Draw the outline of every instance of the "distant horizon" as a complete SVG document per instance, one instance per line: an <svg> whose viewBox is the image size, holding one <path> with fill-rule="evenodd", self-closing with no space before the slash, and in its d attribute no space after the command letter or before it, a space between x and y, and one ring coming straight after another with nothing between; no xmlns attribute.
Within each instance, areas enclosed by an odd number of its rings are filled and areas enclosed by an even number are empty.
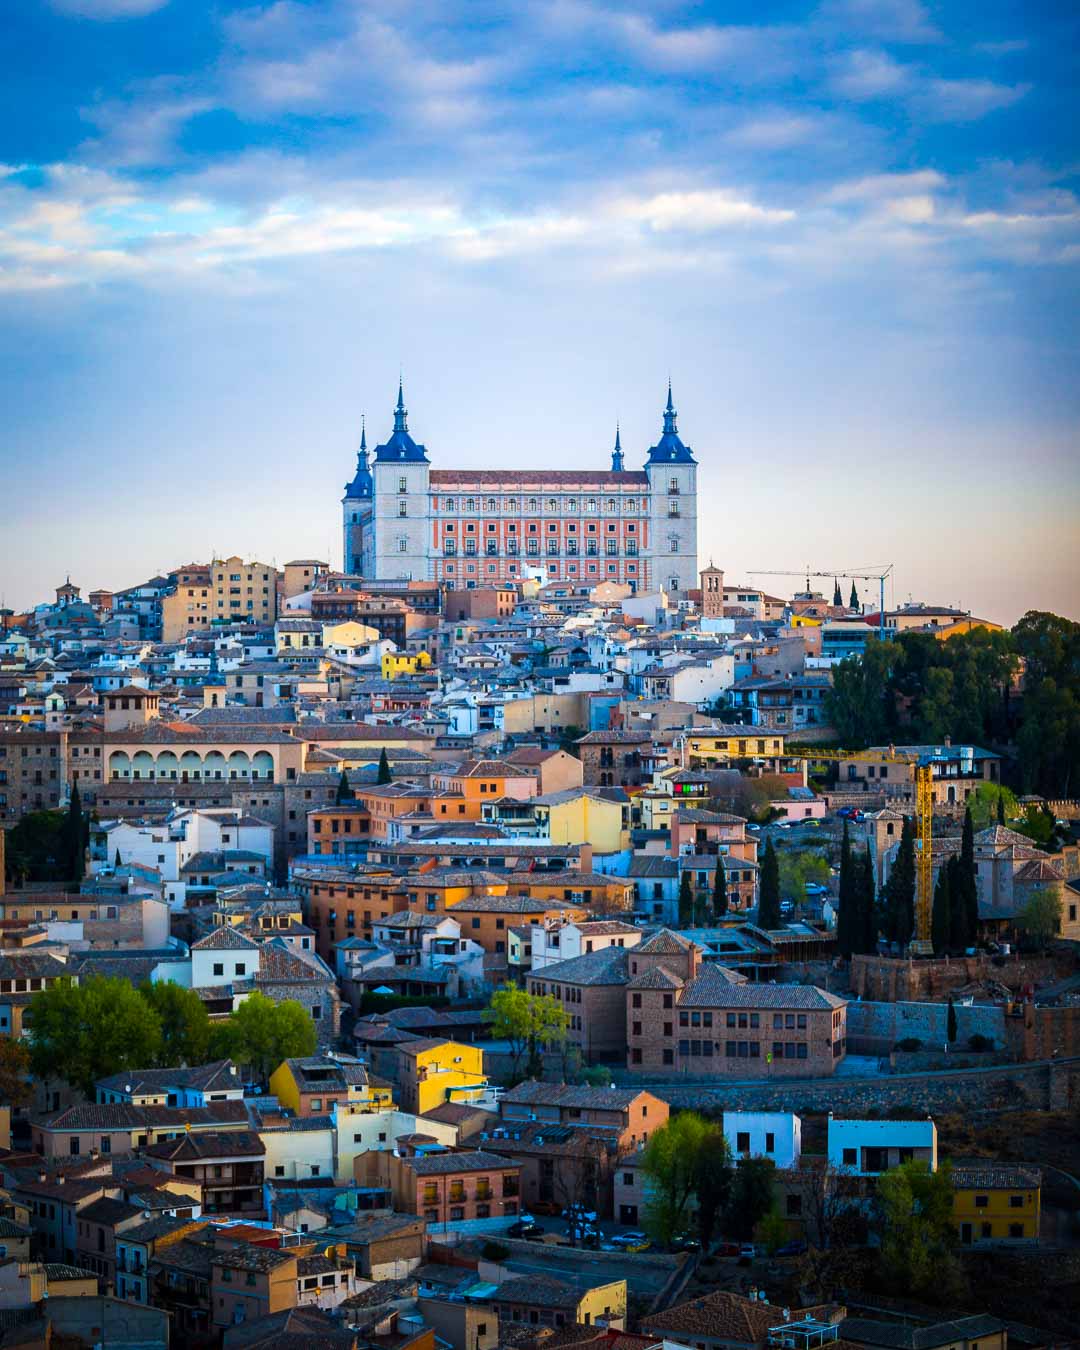
<svg viewBox="0 0 1080 1350"><path fill-rule="evenodd" d="M0 69L0 482L0 591L13 609L42 602L68 572L85 589L134 585L177 559L224 551L265 558L340 553L340 496L354 469L363 414L371 445L386 437L402 370L413 432L442 468L608 466L617 422L629 466L657 439L668 378L699 469L699 564L713 558L733 580L759 581L749 568L895 566L895 599L951 605L1009 626L1030 608L1080 619L1080 177L1078 168L1080 9L906 0L530 0L404 7L396 0L28 0L9 12Z"/></svg>

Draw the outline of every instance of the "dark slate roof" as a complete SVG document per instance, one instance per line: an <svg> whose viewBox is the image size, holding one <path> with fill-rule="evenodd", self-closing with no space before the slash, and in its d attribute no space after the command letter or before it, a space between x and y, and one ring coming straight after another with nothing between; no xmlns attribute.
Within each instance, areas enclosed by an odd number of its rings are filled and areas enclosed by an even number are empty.
<svg viewBox="0 0 1080 1350"><path fill-rule="evenodd" d="M464 1172L505 1170L509 1168L515 1168L519 1165L506 1157L480 1150L456 1153L442 1152L414 1157L406 1160L408 1166L418 1175L443 1175Z"/></svg>
<svg viewBox="0 0 1080 1350"><path fill-rule="evenodd" d="M242 1083L229 1058L199 1066L162 1069L132 1070L97 1080L96 1086L105 1091L139 1093L162 1091L172 1087L180 1087L208 1092L240 1088Z"/></svg>
<svg viewBox="0 0 1080 1350"><path fill-rule="evenodd" d="M575 1109L622 1111L628 1109L644 1090L639 1088L596 1087L545 1082L533 1079L527 1080L504 1092L500 1101L518 1105L553 1105Z"/></svg>
<svg viewBox="0 0 1080 1350"><path fill-rule="evenodd" d="M997 1334L1002 1330L1004 1324L987 1313L948 1320L929 1326L915 1326L897 1323L878 1322L867 1318L846 1318L840 1327L843 1340L859 1344L886 1347L890 1350L934 1350L939 1347Z"/></svg>
<svg viewBox="0 0 1080 1350"><path fill-rule="evenodd" d="M404 404L403 391L399 382L398 400L395 410L394 429L387 441L376 446L374 454L376 463L385 462L399 462L428 463L426 448L421 444L416 443L408 432L407 423L407 411Z"/></svg>
<svg viewBox="0 0 1080 1350"><path fill-rule="evenodd" d="M671 389L669 384L667 403L664 413L663 432L658 442L648 450L648 460L649 464L666 463L695 464L691 449L682 442L677 431L676 412L673 402Z"/></svg>
<svg viewBox="0 0 1080 1350"><path fill-rule="evenodd" d="M209 1158L261 1156L265 1154L265 1146L257 1133L250 1130L240 1130L235 1132L217 1133L210 1132L187 1134L178 1139L165 1141L146 1147L143 1151L146 1155L160 1158L170 1162L198 1162Z"/></svg>
<svg viewBox="0 0 1080 1350"><path fill-rule="evenodd" d="M679 1002L680 1007L764 1009L782 1011L817 1011L845 1007L847 1001L811 985L761 984L733 982L733 973L712 963L702 966L697 977L686 986Z"/></svg>
<svg viewBox="0 0 1080 1350"><path fill-rule="evenodd" d="M628 977L628 949L612 946L544 967L529 974L531 979L554 983L565 983L584 986L625 985Z"/></svg>
<svg viewBox="0 0 1080 1350"><path fill-rule="evenodd" d="M666 929L662 929L637 947L635 954L685 955L692 950L695 944L678 934Z"/></svg>

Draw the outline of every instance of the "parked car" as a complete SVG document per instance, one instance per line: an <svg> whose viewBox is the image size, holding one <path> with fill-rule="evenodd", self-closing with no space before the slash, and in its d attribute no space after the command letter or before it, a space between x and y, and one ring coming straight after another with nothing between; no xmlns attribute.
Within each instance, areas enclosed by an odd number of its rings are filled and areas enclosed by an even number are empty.
<svg viewBox="0 0 1080 1350"><path fill-rule="evenodd" d="M753 1261L756 1255L756 1249L753 1243L743 1243L739 1249L739 1257L740 1263Z"/></svg>
<svg viewBox="0 0 1080 1350"><path fill-rule="evenodd" d="M540 1238L546 1230L532 1219L521 1219L508 1228L507 1235L512 1238L527 1239Z"/></svg>
<svg viewBox="0 0 1080 1350"><path fill-rule="evenodd" d="M651 1245L650 1238L643 1232L635 1231L616 1235L610 1239L612 1245L621 1250L629 1252L646 1251Z"/></svg>
<svg viewBox="0 0 1080 1350"><path fill-rule="evenodd" d="M788 900L782 900L779 906L780 912L785 914L790 913L794 910L794 905L792 901Z"/></svg>
<svg viewBox="0 0 1080 1350"><path fill-rule="evenodd" d="M701 1249L701 1245L699 1240L690 1235L684 1234L674 1238L671 1243L671 1250L675 1252L698 1253Z"/></svg>
<svg viewBox="0 0 1080 1350"><path fill-rule="evenodd" d="M753 832L760 832L761 826L755 823L749 823L746 827L747 830Z"/></svg>
<svg viewBox="0 0 1080 1350"><path fill-rule="evenodd" d="M790 1257L802 1255L807 1251L807 1245L805 1241L799 1240L793 1240L783 1245L776 1250L774 1255L778 1257Z"/></svg>

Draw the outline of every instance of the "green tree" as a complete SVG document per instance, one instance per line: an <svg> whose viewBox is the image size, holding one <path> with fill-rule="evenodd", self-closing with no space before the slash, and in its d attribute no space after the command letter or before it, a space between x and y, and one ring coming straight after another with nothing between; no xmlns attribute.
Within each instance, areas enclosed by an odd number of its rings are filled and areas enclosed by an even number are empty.
<svg viewBox="0 0 1080 1350"><path fill-rule="evenodd" d="M834 667L832 688L826 698L826 714L829 722L836 730L842 744L852 749L861 749L870 744L887 742L895 719L895 706L890 707L887 697L894 668L899 656L898 644L882 641L875 637L868 640L864 656L847 658Z"/></svg>
<svg viewBox="0 0 1080 1350"><path fill-rule="evenodd" d="M708 1132L716 1127L694 1112L685 1111L670 1117L667 1122L651 1134L642 1155L641 1166L649 1180L649 1196L646 1208L645 1221L648 1231L666 1245L685 1228L687 1206L698 1179L698 1162L704 1140Z"/></svg>
<svg viewBox="0 0 1080 1350"><path fill-rule="evenodd" d="M808 882L827 884L830 876L829 865L825 857L817 851L785 848L777 852L779 871L780 894L782 898L790 900L795 905L803 905L807 896L806 886Z"/></svg>
<svg viewBox="0 0 1080 1350"><path fill-rule="evenodd" d="M726 879L726 869L722 856L718 856L717 865L715 871L712 898L713 917L718 920L727 915L729 906Z"/></svg>
<svg viewBox="0 0 1080 1350"><path fill-rule="evenodd" d="M710 1242L718 1224L729 1208L734 1175L734 1168L729 1145L720 1124L711 1123L701 1138L696 1161L694 1187L697 1203L699 1238L704 1252Z"/></svg>
<svg viewBox="0 0 1080 1350"><path fill-rule="evenodd" d="M508 982L493 993L489 1009L491 1016L491 1036L509 1042L512 1061L512 1077L518 1078L524 1057L528 1054L528 1069L537 1073L542 1066L538 1063L540 1048L563 1045L569 1026L569 1015L560 1002L551 995L534 995Z"/></svg>
<svg viewBox="0 0 1080 1350"><path fill-rule="evenodd" d="M39 1078L60 1078L92 1098L96 1080L129 1069L150 1067L157 1064L161 1046L161 1024L155 1011L127 979L94 977L78 985L65 977L33 996L30 1006L30 1055L33 1074Z"/></svg>
<svg viewBox="0 0 1080 1350"><path fill-rule="evenodd" d="M731 1235L742 1241L751 1239L758 1224L772 1210L776 1169L772 1160L764 1157L743 1156L739 1159L735 1171L728 1217L728 1228Z"/></svg>
<svg viewBox="0 0 1080 1350"><path fill-rule="evenodd" d="M20 885L30 881L68 882L70 861L68 813L57 810L40 810L27 813L7 832L7 851L6 870L13 882Z"/></svg>
<svg viewBox="0 0 1080 1350"><path fill-rule="evenodd" d="M774 1200L772 1208L758 1223L758 1233L770 1256L788 1240L787 1225Z"/></svg>
<svg viewBox="0 0 1080 1350"><path fill-rule="evenodd" d="M834 579L834 588L833 605L836 607L841 607L843 603L841 591L839 584L838 579Z"/></svg>
<svg viewBox="0 0 1080 1350"><path fill-rule="evenodd" d="M157 1061L160 1067L192 1066L204 1063L208 1060L211 1035L211 1026L206 1006L195 991L170 981L143 984L139 991L156 1015L161 1026L161 1046Z"/></svg>
<svg viewBox="0 0 1080 1350"><path fill-rule="evenodd" d="M884 890L886 926L889 939L903 946L910 942L914 929L914 905L916 888L915 829L913 818L907 817L904 822L899 849Z"/></svg>
<svg viewBox="0 0 1080 1350"><path fill-rule="evenodd" d="M951 993L948 1000L947 1019L947 1040L950 1045L956 1042L958 1030L956 1009Z"/></svg>
<svg viewBox="0 0 1080 1350"><path fill-rule="evenodd" d="M1024 907L1016 917L1017 926L1032 945L1041 950L1045 949L1060 932L1062 915L1062 900L1056 890L1048 887L1041 887L1032 892Z"/></svg>
<svg viewBox="0 0 1080 1350"><path fill-rule="evenodd" d="M345 802L355 799L355 794L349 782L348 777L344 768L342 768L340 774L337 786L335 792L335 804L340 805Z"/></svg>
<svg viewBox="0 0 1080 1350"><path fill-rule="evenodd" d="M967 907L965 896L963 864L960 855L953 855L941 866L941 872L945 874L949 895L949 914L948 947L956 951L963 951L969 946Z"/></svg>
<svg viewBox="0 0 1080 1350"><path fill-rule="evenodd" d="M1006 825L1009 818L1015 817L1018 812L1018 805L1015 795L1006 787L998 783L983 781L968 799L967 810L971 813L974 830L982 830L994 824Z"/></svg>
<svg viewBox="0 0 1080 1350"><path fill-rule="evenodd" d="M857 589L855 581L853 579L849 600L849 608L853 610L858 611L860 607Z"/></svg>
<svg viewBox="0 0 1080 1350"><path fill-rule="evenodd" d="M298 1002L289 1000L278 1003L257 992L248 996L228 1019L213 1026L210 1039L210 1052L213 1059L230 1058L250 1068L263 1082L285 1059L311 1056L317 1045L316 1028L309 1012Z"/></svg>
<svg viewBox="0 0 1080 1350"><path fill-rule="evenodd" d="M28 1104L32 1096L30 1075L31 1071L30 1055L25 1042L5 1036L0 1039L0 1104L15 1108Z"/></svg>
<svg viewBox="0 0 1080 1350"><path fill-rule="evenodd" d="M946 953L950 945L952 899L950 891L950 867L943 862L939 869L933 895L931 922L931 936L934 954L939 955Z"/></svg>
<svg viewBox="0 0 1080 1350"><path fill-rule="evenodd" d="M85 858L87 823L81 808L81 801L77 783L73 783L63 833L66 862L67 878L77 886L85 875Z"/></svg>
<svg viewBox="0 0 1080 1350"><path fill-rule="evenodd" d="M858 949L857 944L859 940L857 916L856 879L852 856L848 820L844 819L841 847L838 884L837 943L841 955L848 958Z"/></svg>
<svg viewBox="0 0 1080 1350"><path fill-rule="evenodd" d="M760 927L766 929L774 929L780 927L780 881L779 866L776 851L771 837L767 841L760 873L757 923Z"/></svg>
<svg viewBox="0 0 1080 1350"><path fill-rule="evenodd" d="M383 747L380 752L376 782L380 785L385 785L393 782L393 777L385 747Z"/></svg>
<svg viewBox="0 0 1080 1350"><path fill-rule="evenodd" d="M681 875L678 902L678 921L680 927L688 927L693 923L694 899L689 870L684 870Z"/></svg>
<svg viewBox="0 0 1080 1350"><path fill-rule="evenodd" d="M978 879L974 848L974 816L970 810L966 810L962 834L961 852L957 860L956 887L958 891L958 904L963 914L964 946L974 945L978 936Z"/></svg>
<svg viewBox="0 0 1080 1350"><path fill-rule="evenodd" d="M923 1296L932 1294L939 1279L941 1267L948 1262L955 1236L952 1219L953 1195L949 1163L945 1163L933 1172L923 1160L911 1160L881 1175L876 1189L881 1225L882 1269L890 1274L901 1293Z"/></svg>
<svg viewBox="0 0 1080 1350"><path fill-rule="evenodd" d="M856 880L859 925L857 950L863 954L874 954L877 950L878 933L876 893L874 874L874 865L868 843L863 852Z"/></svg>

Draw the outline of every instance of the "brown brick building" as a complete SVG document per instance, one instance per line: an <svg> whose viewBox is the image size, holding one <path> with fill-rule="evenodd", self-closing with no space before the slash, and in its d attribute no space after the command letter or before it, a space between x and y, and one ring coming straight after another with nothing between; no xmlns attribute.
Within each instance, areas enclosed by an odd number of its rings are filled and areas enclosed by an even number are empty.
<svg viewBox="0 0 1080 1350"><path fill-rule="evenodd" d="M647 751L651 748L652 736L650 732L602 730L590 732L576 742L582 763L584 784L594 786L620 786L624 788L640 787L648 781L649 775L644 762Z"/></svg>
<svg viewBox="0 0 1080 1350"><path fill-rule="evenodd" d="M0 827L13 825L24 815L32 811L58 808L65 782L68 732L64 731L46 731L8 725L0 730Z"/></svg>

